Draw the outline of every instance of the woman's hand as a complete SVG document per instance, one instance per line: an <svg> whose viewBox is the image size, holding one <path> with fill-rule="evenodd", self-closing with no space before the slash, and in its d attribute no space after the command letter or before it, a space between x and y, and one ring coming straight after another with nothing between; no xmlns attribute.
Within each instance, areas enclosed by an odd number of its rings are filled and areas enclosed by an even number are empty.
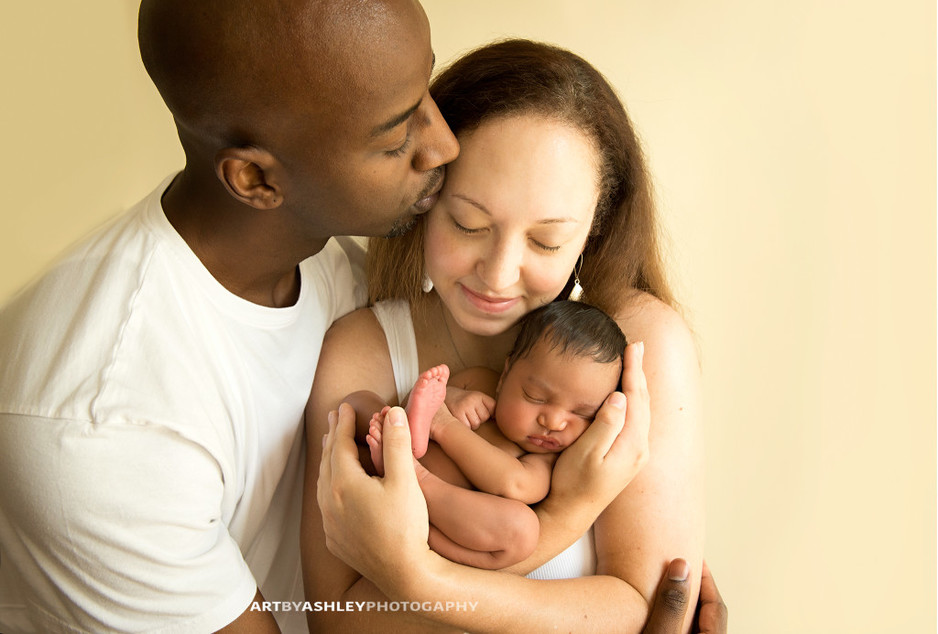
<svg viewBox="0 0 938 634"><path fill-rule="evenodd" d="M562 508L577 499L587 501L594 506L597 515L627 486L649 459L648 436L650 421L650 401L642 365L644 346L640 341L629 345L625 350L622 384L622 393L616 392L609 396L592 423L578 440L561 454L554 467L549 500Z"/></svg>
<svg viewBox="0 0 938 634"><path fill-rule="evenodd" d="M384 478L369 477L361 466L354 438L355 415L350 405L342 404L338 410L329 413L329 432L324 438L317 493L328 549L391 596L392 589L403 590L400 575L420 562L421 557L429 553L427 542L429 523L426 503L417 482L410 445L410 436L404 411L399 406L389 410L382 434L385 474Z"/></svg>

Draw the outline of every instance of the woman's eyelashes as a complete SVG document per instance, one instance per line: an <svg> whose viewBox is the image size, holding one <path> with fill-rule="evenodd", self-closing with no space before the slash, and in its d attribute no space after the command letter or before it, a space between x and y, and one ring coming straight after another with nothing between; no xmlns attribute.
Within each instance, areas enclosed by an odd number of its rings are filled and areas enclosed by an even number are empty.
<svg viewBox="0 0 938 634"><path fill-rule="evenodd" d="M553 253L559 251L563 245L556 245L548 244L541 240L531 237L533 238L529 238L530 243L535 246L538 250L548 253ZM457 231L469 235L476 235L482 233L485 229L485 227L480 227L474 228L468 227L451 217L452 224Z"/></svg>
<svg viewBox="0 0 938 634"><path fill-rule="evenodd" d="M483 230L480 228L470 228L465 226L458 221L454 218L452 218L453 226L459 231L466 234L473 235L481 232Z"/></svg>

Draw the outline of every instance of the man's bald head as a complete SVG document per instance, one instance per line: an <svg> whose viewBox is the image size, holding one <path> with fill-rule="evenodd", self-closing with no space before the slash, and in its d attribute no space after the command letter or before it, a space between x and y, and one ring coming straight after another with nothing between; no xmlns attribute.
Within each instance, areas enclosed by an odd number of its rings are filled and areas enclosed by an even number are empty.
<svg viewBox="0 0 938 634"><path fill-rule="evenodd" d="M256 210L278 212L261 216L280 227L279 249L287 238L303 251L333 235L384 235L428 210L441 183L442 165L454 159L459 147L429 94L428 85L434 61L428 19L417 0L142 0L139 23L140 48L144 64L174 117L186 156L186 166L163 199L169 218L206 217L209 224Z"/></svg>
<svg viewBox="0 0 938 634"><path fill-rule="evenodd" d="M393 0L200 0L141 0L138 35L144 65L178 124L184 146L195 141L220 147L249 144L275 145L294 116L317 116L341 103L345 86L354 81L356 64L349 56L377 46L388 21L393 21Z"/></svg>

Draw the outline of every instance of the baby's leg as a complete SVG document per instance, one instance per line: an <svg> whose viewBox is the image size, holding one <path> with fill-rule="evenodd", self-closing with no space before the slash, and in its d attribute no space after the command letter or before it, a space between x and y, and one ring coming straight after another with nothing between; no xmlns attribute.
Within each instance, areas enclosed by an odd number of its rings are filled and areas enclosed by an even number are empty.
<svg viewBox="0 0 938 634"><path fill-rule="evenodd" d="M426 452L429 440L430 427L434 416L444 401L446 394L446 386L449 375L449 368L445 365L438 365L421 374L408 397L405 408L408 418L412 441L412 447L415 458L421 458Z"/></svg>
<svg viewBox="0 0 938 634"><path fill-rule="evenodd" d="M534 510L521 502L478 491L463 488L447 483L425 469L417 463L417 475L427 502L430 522L429 544L432 549L450 560L479 568L500 569L522 561L532 553L537 545L539 534L539 522Z"/></svg>

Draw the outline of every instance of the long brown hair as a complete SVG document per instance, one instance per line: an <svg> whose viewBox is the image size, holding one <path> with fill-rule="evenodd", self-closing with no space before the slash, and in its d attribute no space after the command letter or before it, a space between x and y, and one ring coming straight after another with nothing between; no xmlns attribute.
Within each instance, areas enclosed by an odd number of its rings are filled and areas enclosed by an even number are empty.
<svg viewBox="0 0 938 634"><path fill-rule="evenodd" d="M601 158L600 195L579 273L585 292L583 299L611 314L618 314L628 297L637 290L646 292L671 305L675 303L664 275L652 189L641 146L621 101L601 73L581 57L557 47L520 38L486 45L457 60L433 81L429 91L455 135L471 132L487 120L497 117L530 113L560 120L582 131L595 144ZM423 273L424 217L420 217L414 230L402 237L371 239L369 247L368 281L371 301L394 298L418 301ZM561 296L565 297L573 283L572 276Z"/></svg>

